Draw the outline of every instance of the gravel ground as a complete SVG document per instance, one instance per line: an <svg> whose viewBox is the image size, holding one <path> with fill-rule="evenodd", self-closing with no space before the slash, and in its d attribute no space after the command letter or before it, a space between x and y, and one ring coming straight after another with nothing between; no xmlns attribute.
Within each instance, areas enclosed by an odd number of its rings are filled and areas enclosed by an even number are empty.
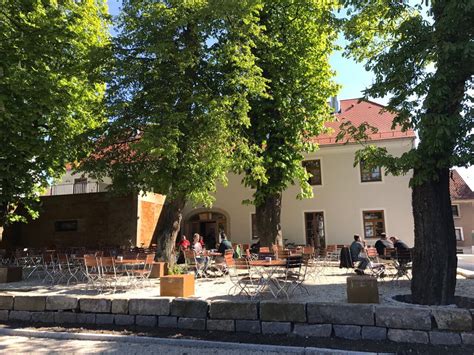
<svg viewBox="0 0 474 355"><path fill-rule="evenodd" d="M305 293L295 293L290 299L304 301L346 303L346 278L354 274L352 270L341 269L336 266L330 266L311 270L304 284L309 292L309 296ZM33 280L7 284L3 284L0 289L2 294L22 294L26 292L31 295L52 295L57 294L64 295L102 297L94 290L87 290L84 284L66 286L62 285L48 287L39 280ZM211 277L196 280L195 297L209 300L220 299L245 299L245 296L228 295L229 290L233 287L228 277ZM386 279L378 283L380 299L380 304L400 304L391 298L395 295L410 293L410 282L406 279L393 281L389 270ZM110 298L152 298L160 296L159 279L153 279L150 286L143 288L130 290L126 292L120 291L104 293ZM472 297L474 293L474 279L468 279L458 276L456 292L458 296ZM262 294L263 299L271 298L271 294Z"/></svg>

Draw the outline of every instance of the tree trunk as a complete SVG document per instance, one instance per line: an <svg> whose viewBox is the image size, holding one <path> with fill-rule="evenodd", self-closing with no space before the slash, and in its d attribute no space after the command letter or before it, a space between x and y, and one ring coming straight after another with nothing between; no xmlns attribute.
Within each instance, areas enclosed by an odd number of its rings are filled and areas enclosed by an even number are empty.
<svg viewBox="0 0 474 355"><path fill-rule="evenodd" d="M439 181L429 181L414 187L412 194L412 201L415 226L415 249L413 257L413 278L411 286L413 302L418 304L437 305L444 305L453 303L456 283L456 270L457 266L456 247L456 241L449 189L449 182L450 176L449 169L440 169L438 173ZM417 170L414 170L414 177L417 177Z"/></svg>
<svg viewBox="0 0 474 355"><path fill-rule="evenodd" d="M270 246L276 242L279 233L280 225L281 207L282 195L280 193L266 196L261 204L256 205L256 213L257 231L261 246Z"/></svg>
<svg viewBox="0 0 474 355"><path fill-rule="evenodd" d="M184 197L180 196L175 198L166 198L165 202L158 221L155 236L157 241L158 255L163 261L167 262L171 268L175 263L175 247L176 239L180 230L182 218L182 211L185 205L186 201Z"/></svg>

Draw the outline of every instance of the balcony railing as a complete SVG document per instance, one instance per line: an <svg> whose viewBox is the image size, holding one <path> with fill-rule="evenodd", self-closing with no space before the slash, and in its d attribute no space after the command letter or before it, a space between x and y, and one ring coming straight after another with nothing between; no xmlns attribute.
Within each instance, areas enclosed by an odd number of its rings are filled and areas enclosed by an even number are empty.
<svg viewBox="0 0 474 355"><path fill-rule="evenodd" d="M58 184L51 186L49 195L64 195L75 194L92 193L103 192L107 191L108 184L103 183L99 182L82 182L80 183L76 183Z"/></svg>

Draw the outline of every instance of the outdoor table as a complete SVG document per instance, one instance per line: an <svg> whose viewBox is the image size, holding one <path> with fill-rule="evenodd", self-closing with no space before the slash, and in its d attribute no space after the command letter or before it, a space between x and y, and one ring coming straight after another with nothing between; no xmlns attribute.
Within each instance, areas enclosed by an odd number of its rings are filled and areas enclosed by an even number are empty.
<svg viewBox="0 0 474 355"><path fill-rule="evenodd" d="M286 260L278 259L280 260L253 260L249 261L249 265L254 268L259 275L260 279L260 285L258 293L262 292L264 289L268 288L275 299L277 298L279 293L285 290L280 286L280 282L278 281L277 274L280 273L281 268L285 267L287 264ZM275 293L271 286L273 283L277 288Z"/></svg>

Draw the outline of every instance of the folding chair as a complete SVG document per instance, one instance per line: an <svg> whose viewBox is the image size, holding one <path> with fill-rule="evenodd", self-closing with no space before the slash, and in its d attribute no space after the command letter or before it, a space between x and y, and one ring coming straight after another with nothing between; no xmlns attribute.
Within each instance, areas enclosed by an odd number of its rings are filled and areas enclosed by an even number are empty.
<svg viewBox="0 0 474 355"><path fill-rule="evenodd" d="M86 278L87 283L86 284L86 290L91 284L94 288L99 286L100 275L99 264L97 259L96 256L92 255L84 255L84 274Z"/></svg>
<svg viewBox="0 0 474 355"><path fill-rule="evenodd" d="M202 277L206 278L208 276L206 275L207 263L204 259L202 263L201 261L197 259L195 252L192 250L184 250L185 262L186 266L188 270L194 270L195 272L195 277Z"/></svg>
<svg viewBox="0 0 474 355"><path fill-rule="evenodd" d="M230 255L226 255L225 258L229 277L233 285L228 292L229 296L231 294L241 295L244 294L250 298L258 297L259 291L259 282L258 278L254 278L251 273L250 267L248 263L247 259L243 258L239 259L235 259Z"/></svg>
<svg viewBox="0 0 474 355"><path fill-rule="evenodd" d="M376 248L367 248L367 256L369 259L368 269L369 269L371 276L375 276L374 277L383 279L385 276L385 266L383 263L379 262L378 254Z"/></svg>
<svg viewBox="0 0 474 355"><path fill-rule="evenodd" d="M396 270L396 272L392 280L398 280L403 277L405 277L409 280L412 280L409 273L412 268L412 257L411 250L397 250L396 255L393 261L393 264Z"/></svg>
<svg viewBox="0 0 474 355"><path fill-rule="evenodd" d="M309 291L303 284L306 278L307 266L303 261L303 256L288 256L285 270L285 274L283 278L276 278L276 282L274 283L279 289L277 293L283 292L287 298L294 293L297 289L301 291L305 291L309 296Z"/></svg>
<svg viewBox="0 0 474 355"><path fill-rule="evenodd" d="M153 263L155 258L155 253L151 253L146 255L144 265L142 269L134 270L133 269L132 274L136 277L138 282L141 282L143 286L147 280L148 281L150 280L149 278L153 267Z"/></svg>
<svg viewBox="0 0 474 355"><path fill-rule="evenodd" d="M112 288L115 293L118 281L116 268L115 264L114 257L100 257L97 258L99 266L99 281L101 284L101 291L105 288Z"/></svg>

